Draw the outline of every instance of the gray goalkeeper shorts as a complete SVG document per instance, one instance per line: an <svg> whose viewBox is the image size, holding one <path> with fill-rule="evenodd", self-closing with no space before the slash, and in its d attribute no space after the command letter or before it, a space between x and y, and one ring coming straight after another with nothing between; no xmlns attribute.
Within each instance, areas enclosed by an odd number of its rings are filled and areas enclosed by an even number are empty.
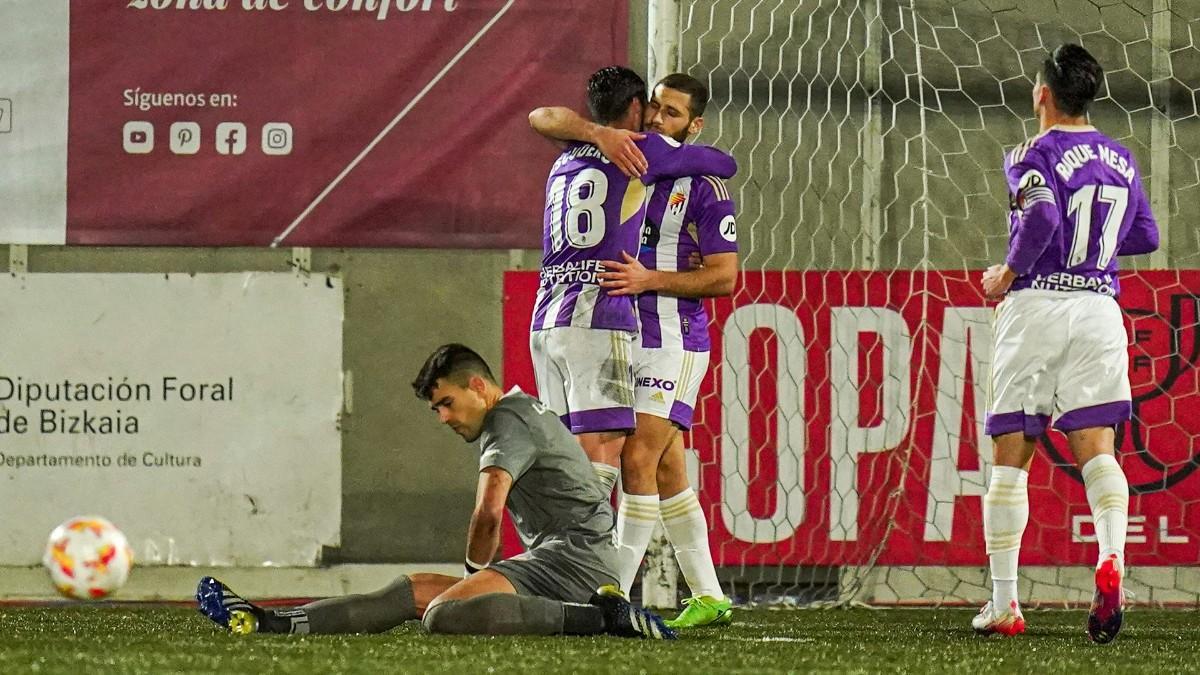
<svg viewBox="0 0 1200 675"><path fill-rule="evenodd" d="M612 535L595 536L573 535L564 538L548 540L519 555L492 564L488 567L506 577L519 594L544 597L565 602L586 603L600 586L619 583L616 576L617 557Z"/></svg>

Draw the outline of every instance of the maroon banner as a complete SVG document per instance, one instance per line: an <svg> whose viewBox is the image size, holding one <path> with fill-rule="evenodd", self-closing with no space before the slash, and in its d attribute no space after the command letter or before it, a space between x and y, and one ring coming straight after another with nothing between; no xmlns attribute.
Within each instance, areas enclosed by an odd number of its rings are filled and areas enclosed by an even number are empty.
<svg viewBox="0 0 1200 675"><path fill-rule="evenodd" d="M529 131L526 113L540 105L583 106L586 77L598 67L627 61L627 6L625 0L128 0L71 1L67 240L71 244L498 247L537 247L540 242L544 183L556 149Z"/></svg>
<svg viewBox="0 0 1200 675"><path fill-rule="evenodd" d="M711 302L712 364L697 407L697 423L686 439L699 460L700 498L706 509L717 564L845 565L867 563L881 544L880 565L986 565L981 522L981 498L986 489L983 464L991 459L991 441L982 431L991 354L991 307L980 298L977 272L897 272L784 272L744 273L735 296ZM1200 271L1163 271L1123 275L1121 303L1128 321L1135 419L1118 431L1119 458L1131 484L1128 560L1134 565L1194 565L1200 559L1200 416L1193 409L1200 399ZM1062 435L1053 431L1043 438L1029 478L1031 515L1022 550L1023 564L1060 565L1091 564L1096 554L1086 494ZM505 279L505 382L535 392L527 333L538 278L535 272L512 272Z"/></svg>

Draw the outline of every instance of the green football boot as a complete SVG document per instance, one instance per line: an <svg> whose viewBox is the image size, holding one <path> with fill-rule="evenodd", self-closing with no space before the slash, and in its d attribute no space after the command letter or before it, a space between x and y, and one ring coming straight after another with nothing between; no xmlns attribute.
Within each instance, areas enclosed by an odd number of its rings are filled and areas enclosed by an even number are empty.
<svg viewBox="0 0 1200 675"><path fill-rule="evenodd" d="M683 600L685 607L677 618L665 622L668 627L675 629L680 629L709 626L721 626L728 625L732 619L732 602L727 598L718 600L710 596L696 596Z"/></svg>

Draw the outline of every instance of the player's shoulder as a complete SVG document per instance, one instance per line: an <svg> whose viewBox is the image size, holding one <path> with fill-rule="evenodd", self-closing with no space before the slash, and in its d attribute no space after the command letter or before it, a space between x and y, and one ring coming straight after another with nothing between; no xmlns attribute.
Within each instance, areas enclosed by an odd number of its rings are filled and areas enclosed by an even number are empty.
<svg viewBox="0 0 1200 675"><path fill-rule="evenodd" d="M492 411L502 415L514 415L523 419L528 416L535 414L534 406L537 402L536 399L517 389L506 394L497 402Z"/></svg>
<svg viewBox="0 0 1200 675"><path fill-rule="evenodd" d="M646 150L655 151L667 151L681 147L682 143L668 136L662 134L650 132L644 132L644 137L634 142L645 152Z"/></svg>
<svg viewBox="0 0 1200 675"><path fill-rule="evenodd" d="M710 197L714 201L726 201L730 200L730 196L728 188L723 179L716 176L708 175L700 175L695 178L693 182L693 192L699 196Z"/></svg>
<svg viewBox="0 0 1200 675"><path fill-rule="evenodd" d="M1119 141L1097 129L1094 129L1092 135L1094 141L1107 147L1107 148L1127 157L1130 161L1134 159L1134 153L1125 145Z"/></svg>
<svg viewBox="0 0 1200 675"><path fill-rule="evenodd" d="M488 413L485 419L485 429L494 432L515 424L528 426L530 420L538 414L536 407L537 400L519 391L504 395Z"/></svg>
<svg viewBox="0 0 1200 675"><path fill-rule="evenodd" d="M1010 168L1029 161L1034 160L1042 156L1050 144L1049 136L1045 133L1039 134L1027 139L1010 150L1005 155L1005 165Z"/></svg>

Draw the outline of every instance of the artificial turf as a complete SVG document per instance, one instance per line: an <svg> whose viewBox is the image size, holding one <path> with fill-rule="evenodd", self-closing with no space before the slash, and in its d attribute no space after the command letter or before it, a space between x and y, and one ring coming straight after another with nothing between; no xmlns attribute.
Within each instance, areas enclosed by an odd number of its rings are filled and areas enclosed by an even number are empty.
<svg viewBox="0 0 1200 675"><path fill-rule="evenodd" d="M1082 631L1086 610L1027 611L1028 633L1015 639L976 637L969 628L972 609L737 610L731 627L690 631L676 643L647 642L606 637L463 637L426 635L415 621L382 635L320 636L297 637L274 635L235 637L219 630L193 610L173 605L98 605L0 606L0 673L118 672L129 673L212 672L265 673L437 673L703 673L707 674L792 672L993 673L1137 673L1200 672L1200 615L1197 611L1133 609L1126 614L1126 628L1112 645L1092 645Z"/></svg>

